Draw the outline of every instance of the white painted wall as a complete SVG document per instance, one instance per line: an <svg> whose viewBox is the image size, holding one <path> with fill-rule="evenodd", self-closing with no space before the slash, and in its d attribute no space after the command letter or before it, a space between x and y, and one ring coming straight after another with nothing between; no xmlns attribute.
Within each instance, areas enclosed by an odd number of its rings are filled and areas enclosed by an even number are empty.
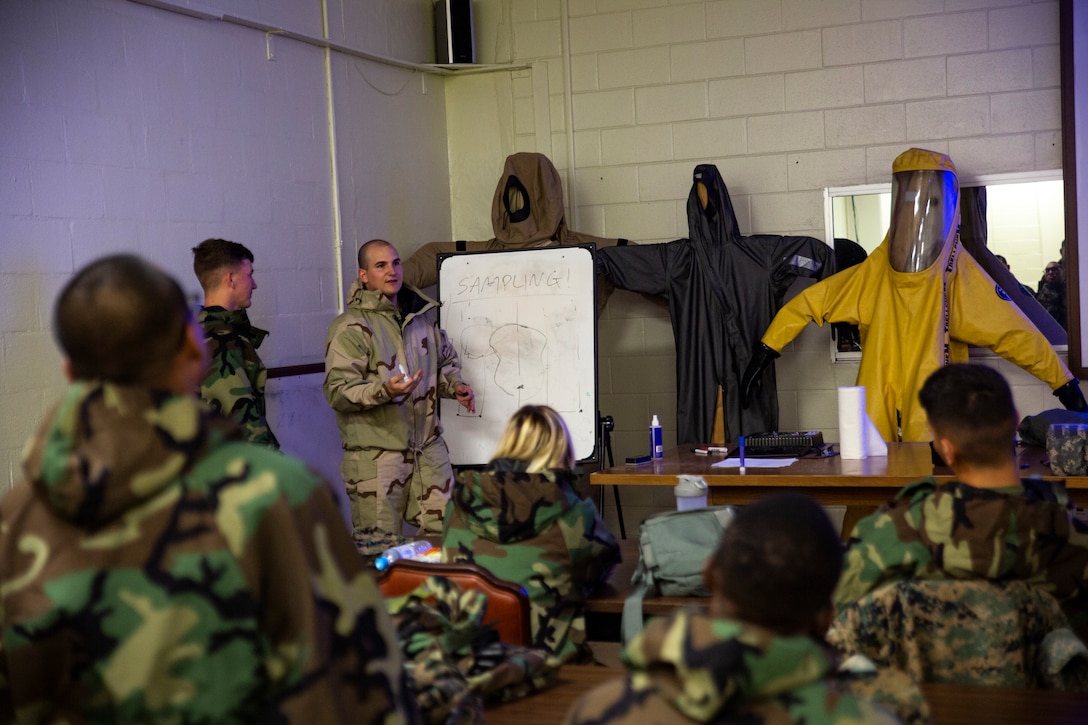
<svg viewBox="0 0 1088 725"><path fill-rule="evenodd" d="M513 149L533 150L542 103L559 151L566 148L560 136L572 131L574 157L556 151L552 159L575 180L566 190L573 198L577 231L652 243L687 236L685 205L696 163L717 163L731 193L743 232L824 236L822 187L890 181L891 159L913 144L949 153L964 175L1061 169L1057 3L1025 0L925 2L882 0L705 0L672 3L665 0L511 0L514 62L547 63L549 93L534 94L532 81L513 81ZM650 415L660 414L669 445L675 413L674 345L665 305L627 292L616 292L599 323L601 411L616 417L616 458L644 452ZM837 438L836 386L854 383L857 364L831 364L826 330L812 327L793 342L777 364L782 429L823 429L830 439ZM1011 381L1022 414L1057 406L1045 385L1003 361L993 360ZM648 489L623 491L628 530L650 511L673 505L672 493ZM449 122L451 159L489 148L493 131ZM452 165L451 186L472 185L478 172ZM565 84L563 49L569 49L570 84ZM469 200L453 199L454 218ZM612 521L611 493L604 499Z"/></svg>
<svg viewBox="0 0 1088 725"><path fill-rule="evenodd" d="M115 251L139 252L172 272L195 297L200 289L191 270L191 247L212 235L239 241L254 250L258 285L251 317L272 333L260 352L269 367L321 362L327 325L340 308L337 226L342 225L345 278L354 274L356 242L383 235L409 252L422 241L451 237L443 82L420 73L334 54L329 77L322 48L274 36L269 60L265 32L217 20L202 20L122 0L6 0L0 4L0 411L0 492L18 477L18 451L61 390L60 361L51 338L51 306L57 290L74 270L93 258ZM429 0L329 1L330 39L361 50L417 62L434 60ZM323 35L321 0L208 0L199 4L312 36ZM327 450L327 428L286 429L294 418L280 405L299 398L280 395L275 383L269 405L277 433L302 452ZM321 402L318 380L306 401ZM324 470L328 461L311 460Z"/></svg>

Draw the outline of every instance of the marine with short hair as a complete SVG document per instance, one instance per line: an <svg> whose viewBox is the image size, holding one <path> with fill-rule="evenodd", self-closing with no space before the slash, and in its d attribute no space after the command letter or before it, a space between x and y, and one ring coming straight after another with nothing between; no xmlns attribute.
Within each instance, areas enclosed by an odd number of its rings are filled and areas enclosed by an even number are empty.
<svg viewBox="0 0 1088 725"><path fill-rule="evenodd" d="M92 261L65 285L55 306L54 327L71 385L24 448L24 477L0 502L0 722L415 723L414 704L407 699L397 642L378 590L346 533L327 485L298 460L240 439L240 429L195 398L207 363L203 336L176 281L148 262L127 254Z"/></svg>
<svg viewBox="0 0 1088 725"><path fill-rule="evenodd" d="M933 434L933 448L952 469L956 480L940 483L930 477L904 487L893 500L857 523L847 544L843 573L833 597L840 610L885 584L910 579L976 579L997 581L1024 580L1056 597L1078 631L1084 632L1088 623L1088 525L1074 516L1064 482L1020 478L1013 447L1018 418L1009 385L998 371L978 364L953 364L938 369L928 377L917 395Z"/></svg>
<svg viewBox="0 0 1088 725"><path fill-rule="evenodd" d="M234 420L242 426L248 440L278 449L280 444L268 425L265 398L267 371L257 352L269 332L251 325L247 312L258 284L253 278L254 255L245 245L222 239L207 239L193 249L195 273L204 291L205 297L199 320L204 329L210 357L208 374L201 384L200 395L215 410Z"/></svg>

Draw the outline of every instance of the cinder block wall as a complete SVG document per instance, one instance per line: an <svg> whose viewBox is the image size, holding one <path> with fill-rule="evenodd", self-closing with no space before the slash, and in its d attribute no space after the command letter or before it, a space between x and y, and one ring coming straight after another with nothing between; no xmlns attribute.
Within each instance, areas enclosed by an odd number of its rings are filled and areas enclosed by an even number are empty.
<svg viewBox="0 0 1088 725"><path fill-rule="evenodd" d="M950 154L962 172L969 175L1061 169L1058 10L1057 2L959 0L940 4L888 0L715 0L667 3L663 0L570 0L567 18L555 0L518 0L510 4L510 35L514 58L548 74L547 94L541 94L528 77L512 81L508 131L514 150L540 150L540 118L550 121L551 157L563 169L574 212L567 220L579 231L655 244L687 235L685 205L695 164L716 163L730 189L743 232L824 236L823 187L889 181L892 158L913 144ZM599 325L601 410L616 419L614 442L616 459L645 451L650 414L660 415L667 445L675 441L675 357L671 330L664 302L621 291L613 296ZM854 383L857 365L831 363L827 330L811 327L789 346L777 364L782 429L818 429L837 439L836 386ZM1001 360L989 360L1008 375L1023 415L1057 406L1045 385ZM627 530L649 513L674 504L668 490L623 490ZM450 123L451 155L491 147L462 124ZM454 200L455 234L470 238L485 230L457 226L461 202ZM604 498L607 518L615 523L610 491ZM569 48L569 88L562 54ZM452 184L460 186L459 170L451 167ZM573 130L572 159L564 134ZM493 183L480 185L489 200Z"/></svg>

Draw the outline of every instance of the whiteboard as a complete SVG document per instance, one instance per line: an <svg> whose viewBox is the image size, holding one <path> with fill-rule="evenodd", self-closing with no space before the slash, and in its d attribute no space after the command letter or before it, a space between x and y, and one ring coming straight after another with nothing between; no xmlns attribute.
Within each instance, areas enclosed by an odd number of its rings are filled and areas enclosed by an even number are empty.
<svg viewBox="0 0 1088 725"><path fill-rule="evenodd" d="M595 259L592 245L444 254L438 257L438 295L441 302L440 322L460 357L463 377L476 393L474 415L452 400L442 399L440 414L453 465L477 465L489 462L510 416L525 404L547 404L559 412L568 426L578 461L595 459L599 415L597 401Z"/></svg>

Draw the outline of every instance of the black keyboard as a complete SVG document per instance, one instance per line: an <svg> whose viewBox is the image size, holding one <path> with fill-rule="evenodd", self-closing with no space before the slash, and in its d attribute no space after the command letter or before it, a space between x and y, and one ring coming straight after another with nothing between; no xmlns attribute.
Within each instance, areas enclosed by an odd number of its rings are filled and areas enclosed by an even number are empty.
<svg viewBox="0 0 1088 725"><path fill-rule="evenodd" d="M805 432L771 432L757 433L745 436L745 456L755 458L792 457L802 456L821 452L824 444L822 432L815 431ZM739 445L731 446L728 456L733 457L739 455Z"/></svg>

